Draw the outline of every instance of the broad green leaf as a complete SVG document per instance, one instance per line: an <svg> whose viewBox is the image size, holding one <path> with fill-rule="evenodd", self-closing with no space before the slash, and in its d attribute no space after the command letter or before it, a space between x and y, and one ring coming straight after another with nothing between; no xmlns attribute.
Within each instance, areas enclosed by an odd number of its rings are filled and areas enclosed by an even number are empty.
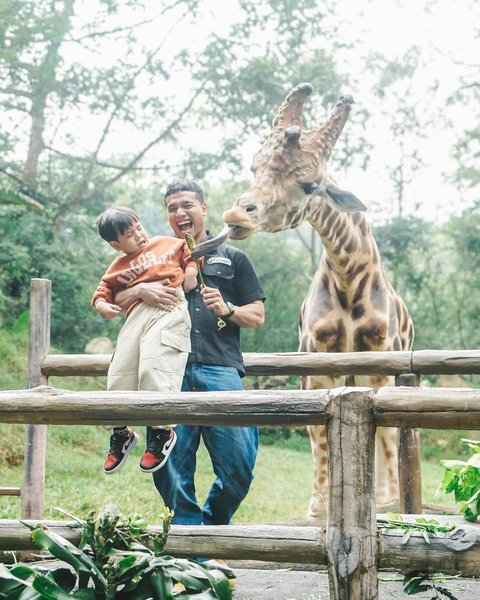
<svg viewBox="0 0 480 600"><path fill-rule="evenodd" d="M221 600L232 600L232 590L229 582L226 576L222 571L215 569L205 569L209 582L217 596Z"/></svg>
<svg viewBox="0 0 480 600"><path fill-rule="evenodd" d="M1 563L0 564L0 593L5 594L4 598L13 598L22 593L22 587L26 591L30 592L34 591L31 582L27 580L34 576L35 576L35 571L24 565L17 565L10 569Z"/></svg>
<svg viewBox="0 0 480 600"><path fill-rule="evenodd" d="M13 566L9 568L2 563L0 563L0 576L11 577L18 578L24 581L36 573L33 568L27 565L23 564L18 564Z"/></svg>
<svg viewBox="0 0 480 600"><path fill-rule="evenodd" d="M53 532L40 529L36 529L31 533L32 540L40 547L47 550L55 557L68 563L77 571L86 571L91 573L92 577L96 579L103 587L107 587L107 582L102 573L88 556L67 540L61 536Z"/></svg>
<svg viewBox="0 0 480 600"><path fill-rule="evenodd" d="M466 463L470 466L475 467L480 469L480 452L479 452L472 455ZM480 483L480 472L479 474L479 485Z"/></svg>
<svg viewBox="0 0 480 600"><path fill-rule="evenodd" d="M458 473L451 470L446 470L444 474L443 479L441 485L442 490L446 492L446 493L450 493L454 491L458 483L459 478Z"/></svg>
<svg viewBox="0 0 480 600"><path fill-rule="evenodd" d="M42 596L48 600L71 600L72 596L67 592L65 591L52 580L48 577L38 573L33 581L32 585Z"/></svg>
<svg viewBox="0 0 480 600"><path fill-rule="evenodd" d="M158 595L159 600L171 600L174 598L173 593L173 584L171 579L161 572L157 572L153 573L150 579L151 584L155 591Z"/></svg>
<svg viewBox="0 0 480 600"><path fill-rule="evenodd" d="M404 544L408 543L409 540L411 536L411 530L406 530L402 538L402 539L401 543Z"/></svg>
<svg viewBox="0 0 480 600"><path fill-rule="evenodd" d="M393 521L403 521L403 516L399 514L390 512L386 513L386 518Z"/></svg>
<svg viewBox="0 0 480 600"><path fill-rule="evenodd" d="M124 570L115 577L115 581L117 584L124 583L132 579L137 576L141 576L142 571L143 571L149 567L149 562L146 558L139 560L134 556L134 562L130 564L127 569L128 561L126 563Z"/></svg>
<svg viewBox="0 0 480 600"><path fill-rule="evenodd" d="M458 470L466 466L467 463L465 461L457 460L451 459L453 460L441 460L440 463L443 467L447 469Z"/></svg>
<svg viewBox="0 0 480 600"><path fill-rule="evenodd" d="M188 589L200 590L201 591L206 589L208 585L208 579L201 580L188 574L185 571L171 568L165 570L169 573L168 574L174 581L182 583Z"/></svg>

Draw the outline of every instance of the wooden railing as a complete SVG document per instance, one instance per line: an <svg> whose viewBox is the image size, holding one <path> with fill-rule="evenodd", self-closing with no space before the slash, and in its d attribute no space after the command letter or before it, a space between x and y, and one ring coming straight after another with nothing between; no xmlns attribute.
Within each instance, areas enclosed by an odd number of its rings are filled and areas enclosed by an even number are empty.
<svg viewBox="0 0 480 600"><path fill-rule="evenodd" d="M329 475L330 494L326 528L277 526L173 527L168 549L180 555L198 555L314 563L328 566L331 598L360 599L378 597L377 569L386 567L404 570L432 570L478 576L480 560L480 527L463 525L452 534L433 538L428 546L421 535L413 534L408 544L401 544L402 531L378 529L374 493L374 441L376 426L395 426L406 434L420 427L439 429L480 429L480 391L467 389L400 387L375 390L365 388L340 388L333 390L252 390L233 392L187 392L166 395L155 392L74 392L48 387L48 377L54 375L106 375L110 357L106 355L49 355L50 307L50 281L32 280L29 367L29 387L35 389L0 392L0 422L27 424L25 472L22 488L22 517L38 520L43 514L44 452L46 426L60 424L121 424L142 425L172 422L212 425L291 425L324 424L328 427ZM406 382L424 373L480 373L480 351L419 351L413 352L322 354L245 354L247 373L254 375L291 374L386 374L407 377ZM0 521L0 549L21 549L30 546L28 535L17 521ZM412 437L407 435L406 447L411 454ZM70 533L76 540L79 534L74 530Z"/></svg>
<svg viewBox="0 0 480 600"><path fill-rule="evenodd" d="M382 388L376 391L366 388L338 388L333 390L289 391L186 392L174 394L161 394L157 392L75 392L42 386L34 389L0 392L0 422L49 425L68 424L111 424L154 425L174 421L189 424L222 425L266 425L322 423L328 427L329 477L330 493L326 528L277 526L173 527L168 550L181 555L201 555L295 562L305 562L328 566L331 599L361 599L378 597L377 569L385 567L406 570L432 570L469 576L478 575L480 560L480 526L463 524L449 535L431 536L431 543L427 544L420 533L402 545L402 531L378 529L374 492L374 443L376 426L425 427L444 429L480 429L480 390L439 388ZM30 547L19 521L0 521L0 549L18 549ZM79 537L78 532L71 532L76 541Z"/></svg>

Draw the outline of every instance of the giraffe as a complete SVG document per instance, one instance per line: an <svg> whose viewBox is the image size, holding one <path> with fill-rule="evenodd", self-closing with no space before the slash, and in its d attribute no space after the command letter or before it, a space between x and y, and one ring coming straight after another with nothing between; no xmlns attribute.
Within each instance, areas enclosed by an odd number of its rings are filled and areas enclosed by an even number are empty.
<svg viewBox="0 0 480 600"><path fill-rule="evenodd" d="M389 351L411 349L414 331L411 318L403 302L386 277L377 245L364 214L365 206L352 194L341 189L327 172L327 162L348 117L354 99L348 96L341 96L325 124L316 131L305 131L300 120L304 102L314 89L309 83L303 83L291 90L278 110L271 132L262 148L255 154L252 165L254 183L239 198L233 207L224 213L223 220L229 226L232 239L245 239L257 231L274 232L295 228L305 221L309 222L319 235L324 249L319 264L301 308L300 340L299 351L312 352ZM393 428L378 428L375 453L376 467L376 498L379 506L390 504L398 498L397 430ZM326 517L328 486L327 434L325 426L308 426L314 469L312 494L308 510L308 519L322 519ZM377 387L394 384L392 376L353 376L345 377L309 376L302 379L303 389L332 388L345 385Z"/></svg>

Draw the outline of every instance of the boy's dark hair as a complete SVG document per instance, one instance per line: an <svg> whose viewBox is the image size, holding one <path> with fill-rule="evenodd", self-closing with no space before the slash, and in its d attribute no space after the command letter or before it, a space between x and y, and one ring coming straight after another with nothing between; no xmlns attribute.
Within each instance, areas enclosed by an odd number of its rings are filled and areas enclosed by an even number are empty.
<svg viewBox="0 0 480 600"><path fill-rule="evenodd" d="M167 197L176 193L181 192L194 192L199 202L203 204L205 203L205 194L203 190L199 184L192 179L188 178L181 179L175 180L168 184L164 196L166 201Z"/></svg>
<svg viewBox="0 0 480 600"><path fill-rule="evenodd" d="M123 235L127 228L140 221L136 213L128 207L116 206L117 207L108 208L96 218L96 223L100 236L107 242L118 240L118 235Z"/></svg>

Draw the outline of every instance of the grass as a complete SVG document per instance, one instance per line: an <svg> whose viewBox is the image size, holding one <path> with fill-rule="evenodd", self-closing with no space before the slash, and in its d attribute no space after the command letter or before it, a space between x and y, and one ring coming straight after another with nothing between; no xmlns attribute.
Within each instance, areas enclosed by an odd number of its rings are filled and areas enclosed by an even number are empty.
<svg viewBox="0 0 480 600"><path fill-rule="evenodd" d="M91 508L99 508L105 504L115 504L124 513L140 512L150 523L158 522L163 505L150 476L140 472L137 465L143 450L143 444L139 444L124 469L111 477L103 474L102 467L109 436L108 428L89 426L50 426L48 432L48 438L45 505L47 518L63 518L53 508L58 507L83 517ZM260 523L305 520L312 484L312 462L308 437L300 432L278 429L273 432L262 429L260 450L255 471L255 478L248 496L235 515L236 523ZM465 458L468 449L459 442L461 437L479 438L478 432L422 430L422 478L424 503L453 506L453 498L438 491L443 475L443 470L438 463L443 458ZM0 389L22 389L26 380L27 333L19 327L17 331L0 331ZM24 443L23 426L0 424L0 487L18 487L22 480ZM213 475L206 450L201 446L198 456L196 488L200 503L206 497ZM72 377L68 378L51 378L50 385L76 390L105 389L105 378ZM18 518L20 514L20 498L0 496L0 515L4 518Z"/></svg>
<svg viewBox="0 0 480 600"><path fill-rule="evenodd" d="M50 426L48 432L45 511L46 518L63 518L54 508L59 507L78 516L84 516L90 509L113 503L124 513L140 513L151 523L157 523L163 505L150 476L139 471L137 465L143 451L142 442L137 446L124 469L112 476L103 475L102 466L110 432L108 428L91 426ZM312 465L308 439L295 430L288 439L263 434L253 483L249 494L235 516L235 523L268 523L282 521L300 521L305 519L312 485ZM0 480L2 487L19 486L22 480L23 426L1 424L0 429ZM444 472L436 462L423 462L423 502L452 506L452 499L437 491ZM198 456L197 477L196 485L198 498L203 501L207 494L213 475L206 450L201 446ZM0 513L3 518L20 518L20 498L0 496Z"/></svg>

